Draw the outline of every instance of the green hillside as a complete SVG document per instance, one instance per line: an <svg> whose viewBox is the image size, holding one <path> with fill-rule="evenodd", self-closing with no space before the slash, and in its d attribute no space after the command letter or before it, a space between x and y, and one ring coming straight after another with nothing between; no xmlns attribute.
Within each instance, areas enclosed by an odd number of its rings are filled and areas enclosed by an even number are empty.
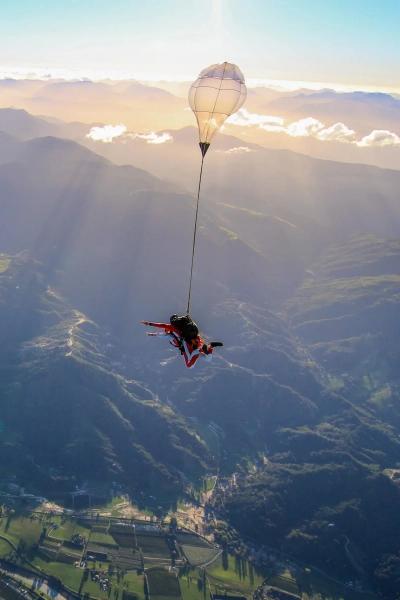
<svg viewBox="0 0 400 600"><path fill-rule="evenodd" d="M104 334L93 321L71 307L53 290L46 286L43 271L37 263L21 258L13 258L6 273L0 275L0 298L5 316L0 327L3 342L1 371L2 419L1 447L3 456L9 457L0 466L2 476L19 474L24 480L49 493L58 486L71 490L74 481L83 479L107 481L118 480L135 489L155 488L161 491L170 488L179 489L183 484L179 471L184 471L195 479L206 468L208 461L207 449L184 420L163 404L145 387L117 372L113 366Z"/></svg>

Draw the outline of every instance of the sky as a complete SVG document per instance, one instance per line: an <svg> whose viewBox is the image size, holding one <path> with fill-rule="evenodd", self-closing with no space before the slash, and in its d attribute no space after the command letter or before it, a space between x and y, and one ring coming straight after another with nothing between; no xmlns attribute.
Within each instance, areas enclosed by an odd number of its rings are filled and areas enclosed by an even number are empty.
<svg viewBox="0 0 400 600"><path fill-rule="evenodd" d="M205 65L226 60L237 63L248 79L255 81L298 81L358 89L379 89L400 92L400 44L398 31L400 22L400 0L111 0L19 0L15 2L0 0L0 72L4 74L49 74L53 76L100 78L120 78L129 77L148 80L192 80Z"/></svg>

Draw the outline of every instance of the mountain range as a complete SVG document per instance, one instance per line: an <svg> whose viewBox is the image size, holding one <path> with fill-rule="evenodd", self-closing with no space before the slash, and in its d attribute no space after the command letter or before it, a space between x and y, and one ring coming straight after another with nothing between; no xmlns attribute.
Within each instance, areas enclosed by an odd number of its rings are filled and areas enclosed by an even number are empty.
<svg viewBox="0 0 400 600"><path fill-rule="evenodd" d="M245 111L234 124L227 122L225 126L226 132L239 138L247 144L258 144L267 148L291 150L314 157L344 162L369 164L385 168L400 169L399 121L400 99L396 94L359 91L347 91L298 89L291 91L278 90L264 85L248 88ZM168 130L178 130L195 124L194 117L187 108L187 94L191 82L160 82L146 83L133 80L119 81L4 79L0 81L0 107L5 108L12 107L26 110L40 118L43 114L55 124L61 125L60 119L68 124L61 137L70 137L72 131L76 141L83 142L92 125L123 126L133 136ZM323 128L329 133L321 137L317 132ZM129 154L125 153L124 162L130 162ZM97 152L105 151L100 142ZM86 131L81 130L82 124L86 126ZM368 142L359 144L366 137Z"/></svg>
<svg viewBox="0 0 400 600"><path fill-rule="evenodd" d="M17 473L27 486L54 494L84 480L121 481L136 495L140 490L178 498L189 484L218 467L224 475L239 470L241 479L220 507L221 515L247 539L269 541L296 557L304 556L342 577L350 577L354 570L342 548L348 538L368 580L378 587L385 562L400 553L397 513L400 501L399 489L386 473L400 465L398 358L398 335L400 207L398 197L400 172L315 159L288 151L252 147L243 152L228 152L244 143L222 134L216 148L207 155L194 278L193 315L208 338L221 339L226 343L211 365L203 364L188 372L166 340L146 338L140 319L164 320L185 309L194 215L194 197L198 158L191 128L174 133L174 142L152 147L137 139L137 166L114 164L112 145L107 159L71 139L56 137L69 126L14 110L0 113L0 231L0 298L4 317L0 328L2 421L0 470L3 476Z"/></svg>

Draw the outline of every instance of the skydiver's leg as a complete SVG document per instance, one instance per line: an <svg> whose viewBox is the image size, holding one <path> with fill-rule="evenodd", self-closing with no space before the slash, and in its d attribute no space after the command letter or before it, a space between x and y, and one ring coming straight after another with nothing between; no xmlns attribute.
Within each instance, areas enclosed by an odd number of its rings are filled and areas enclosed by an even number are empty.
<svg viewBox="0 0 400 600"><path fill-rule="evenodd" d="M146 336L147 335L151 337L165 337L170 335L169 333L165 332L146 332Z"/></svg>
<svg viewBox="0 0 400 600"><path fill-rule="evenodd" d="M196 361L200 353L200 349L196 348L191 352L186 341L182 339L182 345L184 353L185 359L189 364L195 357L195 361L193 363ZM192 364L189 366L193 366Z"/></svg>

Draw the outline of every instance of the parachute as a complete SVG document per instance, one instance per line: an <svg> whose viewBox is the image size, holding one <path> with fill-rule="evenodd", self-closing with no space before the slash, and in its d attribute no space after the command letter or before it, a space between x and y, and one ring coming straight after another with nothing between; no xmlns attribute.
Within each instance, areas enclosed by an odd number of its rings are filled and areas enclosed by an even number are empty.
<svg viewBox="0 0 400 600"><path fill-rule="evenodd" d="M205 155L216 132L223 124L227 118L238 110L244 103L247 93L243 74L237 66L227 62L216 64L202 70L198 78L192 85L189 92L189 104L196 117L199 131L199 144L203 155Z"/></svg>
<svg viewBox="0 0 400 600"><path fill-rule="evenodd" d="M199 144L202 156L198 186L194 228L193 236L192 253L187 306L187 315L190 311L193 270L196 243L200 193L203 169L204 159L213 137L229 116L235 113L243 104L247 96L247 92L243 74L237 66L231 63L225 62L212 65L202 70L198 78L191 86L189 92L189 104L196 117L199 133Z"/></svg>

